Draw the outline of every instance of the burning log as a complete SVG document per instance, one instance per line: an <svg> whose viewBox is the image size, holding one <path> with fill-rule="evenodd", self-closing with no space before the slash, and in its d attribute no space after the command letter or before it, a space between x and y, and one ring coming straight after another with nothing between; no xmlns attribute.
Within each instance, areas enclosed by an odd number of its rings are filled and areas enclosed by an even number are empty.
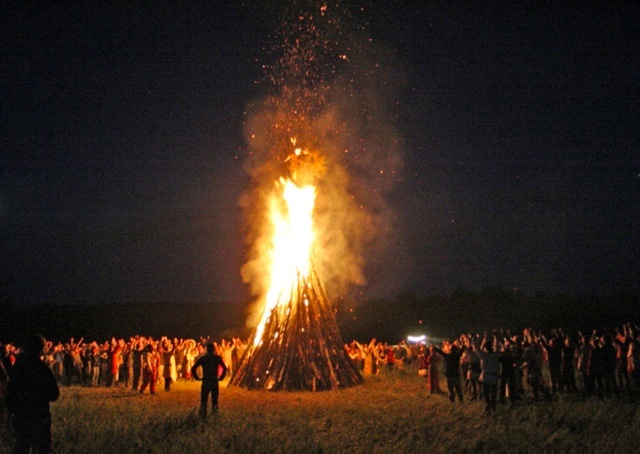
<svg viewBox="0 0 640 454"><path fill-rule="evenodd" d="M335 315L322 284L312 266L308 272L298 272L296 282L287 293L279 295L280 303L267 314L263 330L255 329L251 341L230 383L250 389L325 391L349 387L362 383L363 379L357 367L347 354L336 322Z"/></svg>

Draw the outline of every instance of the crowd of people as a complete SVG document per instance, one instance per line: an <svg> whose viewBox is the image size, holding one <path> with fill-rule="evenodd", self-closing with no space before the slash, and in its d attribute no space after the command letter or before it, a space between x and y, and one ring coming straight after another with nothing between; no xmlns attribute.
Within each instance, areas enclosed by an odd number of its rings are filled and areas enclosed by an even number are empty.
<svg viewBox="0 0 640 454"><path fill-rule="evenodd" d="M444 340L435 345L430 342L400 342L393 346L373 339L368 344L354 341L344 347L365 377L395 371L418 373L425 378L427 390L432 394L444 394L440 381L445 382L450 401L484 400L488 411L493 411L497 401L515 401L530 397L535 400L552 398L553 394L581 392L600 398L619 396L634 398L640 389L640 326L628 323L609 332L569 335L557 328L546 335L528 328L521 333L498 330L483 335L466 333L454 339ZM158 385L168 392L175 381L193 379L192 367L206 352L206 345L211 343L227 367L226 377L231 377L246 348L246 342L237 338L215 342L208 338L188 339L163 337L159 339L137 335L126 340L113 338L105 342L70 339L66 342L46 342L43 357L59 384L67 387L72 385L122 387L144 394L155 394ZM0 376L4 390L9 372L21 352L20 347L10 344L0 345Z"/></svg>
<svg viewBox="0 0 640 454"><path fill-rule="evenodd" d="M527 328L520 333L498 330L483 335L467 333L438 344L423 342L401 342L391 345L373 339L368 343L353 342L345 345L346 352L357 365L364 376L393 373L417 373L425 378L427 391L432 394L441 394L441 374L444 378L450 402L482 401L488 414L495 413L498 402L545 399L551 401L557 393L582 393L586 396L601 399L620 397L635 400L640 393L640 327L630 322L610 332L593 330L590 334L569 335L556 328L547 335ZM215 342L209 338L187 339L134 336L128 340L115 338L102 343L71 339L67 342L51 342L38 335L33 335L20 347L10 344L0 345L0 420L10 413L15 437L15 452L51 452L52 419L49 404L59 398L59 385L72 385L122 387L141 394L156 394L156 385L163 384L166 392L170 392L172 383L180 379L201 381L200 416L206 419L209 400L212 413L218 409L219 382L232 375L246 349L246 343L237 338Z"/></svg>
<svg viewBox="0 0 640 454"><path fill-rule="evenodd" d="M345 347L351 358L358 363L365 376L396 369L416 371L426 379L426 387L431 394L443 394L440 382L443 374L451 402L469 400L483 400L489 413L495 410L497 401L517 401L526 398L552 400L557 393L581 393L601 399L616 397L635 399L640 392L640 328L637 324L627 323L610 331L568 334L561 329L553 329L548 335L527 328L521 333L512 333L501 329L481 334L465 333L454 339L443 340L440 346L425 342L409 344L403 341L393 346L374 340L365 345L355 341Z"/></svg>
<svg viewBox="0 0 640 454"><path fill-rule="evenodd" d="M126 340L113 338L107 342L87 341L80 339L71 338L66 342L56 342L46 341L43 360L50 367L58 383L64 386L79 385L96 387L100 386L129 388L142 394L146 393L155 394L158 385L163 386L165 391L170 391L172 383L182 379L187 380L192 379L192 368L196 361L206 353L206 345L210 343L214 345L215 353L222 357L230 375L245 349L245 343L238 338L214 342L210 338L188 339L163 337L159 339L137 335ZM5 378L22 352L22 347L8 343L0 346L0 374Z"/></svg>
<svg viewBox="0 0 640 454"><path fill-rule="evenodd" d="M218 408L219 385L244 349L244 344L238 338L218 344L202 337L199 343L192 339L170 339L164 337L157 341L150 337L135 336L127 341L114 338L102 344L71 340L67 343L54 344L38 334L33 334L19 347L10 344L0 345L0 423L4 423L5 415L10 415L15 440L14 453L51 452L52 444L52 417L49 404L58 399L60 382L70 386L75 384L89 386L130 387L133 391L144 394L148 386L152 395L156 393L156 384L163 380L165 391L170 391L171 385L179 377L201 381L200 416L206 418L208 405L211 401L211 411L216 412ZM221 355L227 357L228 367Z"/></svg>

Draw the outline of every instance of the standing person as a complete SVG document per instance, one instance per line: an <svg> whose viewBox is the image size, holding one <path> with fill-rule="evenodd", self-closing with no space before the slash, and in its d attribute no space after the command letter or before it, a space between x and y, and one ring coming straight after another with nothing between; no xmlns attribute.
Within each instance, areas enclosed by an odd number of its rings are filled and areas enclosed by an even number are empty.
<svg viewBox="0 0 640 454"><path fill-rule="evenodd" d="M603 393L605 397L611 397L619 395L619 390L616 381L616 362L618 353L616 348L613 344L611 335L605 334L600 337L601 361L601 374L603 386Z"/></svg>
<svg viewBox="0 0 640 454"><path fill-rule="evenodd" d="M473 348L480 358L481 362L481 374L479 380L482 384L484 398L486 405L485 409L487 413L494 413L496 409L498 387L500 376L501 366L500 359L501 353L494 351L493 340L488 339L486 332L481 345L478 347L476 339L474 339Z"/></svg>
<svg viewBox="0 0 640 454"><path fill-rule="evenodd" d="M76 346L72 348L71 354L73 361L73 377L77 378L77 383L81 385L84 382L83 371L82 352L80 344L76 344Z"/></svg>
<svg viewBox="0 0 640 454"><path fill-rule="evenodd" d="M562 346L554 330L552 333L553 337L547 340L543 334L540 338L540 343L547 353L551 388L551 393L555 394L563 391L562 372Z"/></svg>
<svg viewBox="0 0 640 454"><path fill-rule="evenodd" d="M598 396L598 398L603 398L604 396L602 373L602 357L601 348L597 337L595 335L590 338L589 342L591 347L589 354L587 369L587 373L589 378L589 383L594 395Z"/></svg>
<svg viewBox="0 0 640 454"><path fill-rule="evenodd" d="M562 380L564 388L569 393L577 391L574 362L576 348L570 338L567 335L564 339L562 346Z"/></svg>
<svg viewBox="0 0 640 454"><path fill-rule="evenodd" d="M198 353L195 340L191 339L186 339L185 344L184 350L185 354L183 367L184 379L191 379L191 369L194 363L196 357Z"/></svg>
<svg viewBox="0 0 640 454"><path fill-rule="evenodd" d="M91 348L91 359L90 357L91 365L91 386L95 387L99 386L100 370L100 366L101 360L100 355L101 355L99 346L95 343Z"/></svg>
<svg viewBox="0 0 640 454"><path fill-rule="evenodd" d="M207 413L207 407L209 395L211 395L212 407L212 413L218 409L219 387L219 381L224 380L227 372L227 368L222 359L219 355L215 354L215 348L213 343L207 343L206 348L206 354L202 356L195 362L190 371L195 380L202 381L200 407L199 413L202 418L206 417ZM202 367L202 377L198 375L198 368Z"/></svg>
<svg viewBox="0 0 640 454"><path fill-rule="evenodd" d="M110 382L109 379L110 375L109 362L109 342L105 342L101 347L100 352L100 375L99 382L104 382L108 386Z"/></svg>
<svg viewBox="0 0 640 454"><path fill-rule="evenodd" d="M395 352L394 348L385 344L386 360L386 366L387 371L390 371L394 369L396 360L395 357Z"/></svg>
<svg viewBox="0 0 640 454"><path fill-rule="evenodd" d="M594 388L595 384L591 379L588 372L588 365L592 347L587 336L580 334L580 345L578 348L578 358L577 367L582 377L583 389L587 395L591 395L595 394Z"/></svg>
<svg viewBox="0 0 640 454"><path fill-rule="evenodd" d="M543 352L542 348L539 344L539 340L532 334L526 332L525 346L521 362L521 367L527 371L527 381L533 392L533 396L536 401L539 399L539 394L542 393L547 401L553 400L551 394L544 382L542 371L543 357Z"/></svg>
<svg viewBox="0 0 640 454"><path fill-rule="evenodd" d="M224 339L222 339L220 356L223 358L223 362L227 365L228 371L228 375L232 375L234 370L233 367L233 350L235 349L235 345L231 341L227 341Z"/></svg>
<svg viewBox="0 0 640 454"><path fill-rule="evenodd" d="M459 402L463 402L461 383L460 360L464 351L463 349L458 346L458 341L456 340L450 345L450 349L448 353L432 345L435 351L443 357L445 362L445 373L449 395L449 400L453 403L457 394Z"/></svg>
<svg viewBox="0 0 640 454"><path fill-rule="evenodd" d="M360 350L356 344L355 340L350 344L345 344L345 348L350 358L356 366L359 371L363 372L363 365L364 359L362 355ZM232 370L236 370L237 361L234 354L232 360L233 366Z"/></svg>
<svg viewBox="0 0 640 454"><path fill-rule="evenodd" d="M439 384L440 365L440 361L439 356L435 349L434 345L431 345L427 354L426 361L428 368L428 389L430 392L430 394L440 394L441 390Z"/></svg>
<svg viewBox="0 0 640 454"><path fill-rule="evenodd" d="M92 373L91 352L91 346L87 344L83 344L82 363L83 361L83 384L90 386L91 384Z"/></svg>
<svg viewBox="0 0 640 454"><path fill-rule="evenodd" d="M177 378L183 378L183 373L182 369L184 360L184 350L183 341L175 338L173 343L174 347L174 355L176 367Z"/></svg>
<svg viewBox="0 0 640 454"><path fill-rule="evenodd" d="M481 362L480 358L471 346L471 336L467 342L464 354L468 360L468 369L467 373L468 385L468 391L470 395L470 400L473 401L480 398L480 393L479 380L481 372L481 368L480 364Z"/></svg>
<svg viewBox="0 0 640 454"><path fill-rule="evenodd" d="M50 402L56 401L59 396L59 388L52 370L42 361L41 357L45 344L44 338L39 335L33 335L27 340L24 353L14 366L10 373L6 399L7 407L11 415L15 434L14 453L29 453L32 447L36 452L47 453L52 452L52 443Z"/></svg>
<svg viewBox="0 0 640 454"><path fill-rule="evenodd" d="M405 363L407 359L407 352L406 345L404 340L401 340L395 350L394 354L395 360L395 365L399 370L403 370Z"/></svg>
<svg viewBox="0 0 640 454"><path fill-rule="evenodd" d="M133 353L134 339L130 338L129 342L125 344L124 349L123 355L123 359L124 381L125 389L130 389L133 385L133 366L134 368L133 359Z"/></svg>
<svg viewBox="0 0 640 454"><path fill-rule="evenodd" d="M505 402L507 395L512 402L518 399L518 392L516 382L517 359L516 357L515 348L510 341L506 341L500 358L501 368L501 372L499 388L499 398L500 402Z"/></svg>
<svg viewBox="0 0 640 454"><path fill-rule="evenodd" d="M376 340L374 337L369 344L362 345L356 341L356 345L360 351L363 358L363 367L362 371L365 376L373 375L375 372L375 351Z"/></svg>
<svg viewBox="0 0 640 454"><path fill-rule="evenodd" d="M627 372L628 368L627 363L628 353L631 337L627 335L626 326L623 325L624 332L621 333L617 328L616 330L617 334L614 338L614 345L616 348L617 353L616 362L616 383L620 392L630 397L631 395L631 384Z"/></svg>
<svg viewBox="0 0 640 454"><path fill-rule="evenodd" d="M148 385L150 388L150 394L155 396L156 392L157 373L158 363L158 358L152 344L147 344L141 357L142 382L139 393L143 395Z"/></svg>
<svg viewBox="0 0 640 454"><path fill-rule="evenodd" d="M177 381L177 376L175 356L173 346L171 341L167 340L164 347L162 354L162 358L164 366L163 368L164 388L166 392L169 392L171 387L171 383Z"/></svg>
<svg viewBox="0 0 640 454"><path fill-rule="evenodd" d="M64 372L64 359L65 357L64 352L64 348L62 344L58 343L54 349L54 362L53 369L54 375L59 382L63 382Z"/></svg>
<svg viewBox="0 0 640 454"><path fill-rule="evenodd" d="M462 354L460 361L460 367L462 374L462 388L465 392L470 389L469 372L470 364L470 360L466 350ZM461 345L464 345L466 348L467 340L465 339L461 339Z"/></svg>
<svg viewBox="0 0 640 454"><path fill-rule="evenodd" d="M74 365L73 352L74 346L73 348L69 343L65 344L63 352L64 352L63 366L65 378L65 384L70 387L74 381L74 376L75 370Z"/></svg>
<svg viewBox="0 0 640 454"><path fill-rule="evenodd" d="M116 342L116 338L112 338L108 359L109 359L109 376L107 386L118 387L120 365L122 348L125 342L121 339Z"/></svg>
<svg viewBox="0 0 640 454"><path fill-rule="evenodd" d="M234 352L234 359L235 365L233 370L237 370L237 368L243 356L246 349L246 343L239 338L234 338L234 343L235 347ZM363 355L361 351L359 355L361 363L363 360ZM362 371L363 364L360 369Z"/></svg>
<svg viewBox="0 0 640 454"><path fill-rule="evenodd" d="M131 347L132 351L131 353L133 365L133 373L132 390L136 392L139 388L141 382L142 360L142 356L144 352L144 341L138 337L135 338L133 342Z"/></svg>
<svg viewBox="0 0 640 454"><path fill-rule="evenodd" d="M629 377L630 382L634 385L636 390L640 389L640 346L637 340L633 339L630 343L628 352L627 361L627 370Z"/></svg>
<svg viewBox="0 0 640 454"><path fill-rule="evenodd" d="M386 352L386 348L384 344L380 342L381 343L377 343L375 350L374 348L375 366L375 375L379 375L383 369L385 364L387 364Z"/></svg>

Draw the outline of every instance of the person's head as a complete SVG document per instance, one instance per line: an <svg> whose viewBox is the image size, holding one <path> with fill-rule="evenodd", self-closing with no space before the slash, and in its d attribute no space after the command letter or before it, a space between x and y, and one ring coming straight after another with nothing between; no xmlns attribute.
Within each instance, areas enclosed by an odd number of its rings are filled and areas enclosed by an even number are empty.
<svg viewBox="0 0 640 454"><path fill-rule="evenodd" d="M45 338L41 335L37 334L33 334L26 340L25 347L25 354L32 356L40 356L44 349L46 343Z"/></svg>
<svg viewBox="0 0 640 454"><path fill-rule="evenodd" d="M207 353L214 353L215 349L214 344L211 342L210 342L206 344L206 349Z"/></svg>

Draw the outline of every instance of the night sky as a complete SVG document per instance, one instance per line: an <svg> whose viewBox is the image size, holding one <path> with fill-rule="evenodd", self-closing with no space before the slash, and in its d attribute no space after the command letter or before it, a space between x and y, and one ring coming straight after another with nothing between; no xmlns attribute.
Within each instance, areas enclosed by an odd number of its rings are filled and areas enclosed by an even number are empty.
<svg viewBox="0 0 640 454"><path fill-rule="evenodd" d="M264 51L273 43L273 6L263 9L257 1L225 7L209 1L189 6L161 2L149 7L92 5L51 7L6 3L1 7L0 122L0 298L19 304L51 303L251 301L239 272L247 254L239 198L250 187L243 127L247 106L264 94ZM491 284L527 292L564 292L578 295L640 293L640 121L640 7L634 2L603 2L599 8L587 9L580 4L556 6L503 2L475 3L370 1L352 16L390 60L400 83L388 108L399 138L395 157L402 163L384 195L393 226L371 244L364 268L367 284L350 292L360 298L392 297L403 290L425 295L450 293L457 288L476 290Z"/></svg>

